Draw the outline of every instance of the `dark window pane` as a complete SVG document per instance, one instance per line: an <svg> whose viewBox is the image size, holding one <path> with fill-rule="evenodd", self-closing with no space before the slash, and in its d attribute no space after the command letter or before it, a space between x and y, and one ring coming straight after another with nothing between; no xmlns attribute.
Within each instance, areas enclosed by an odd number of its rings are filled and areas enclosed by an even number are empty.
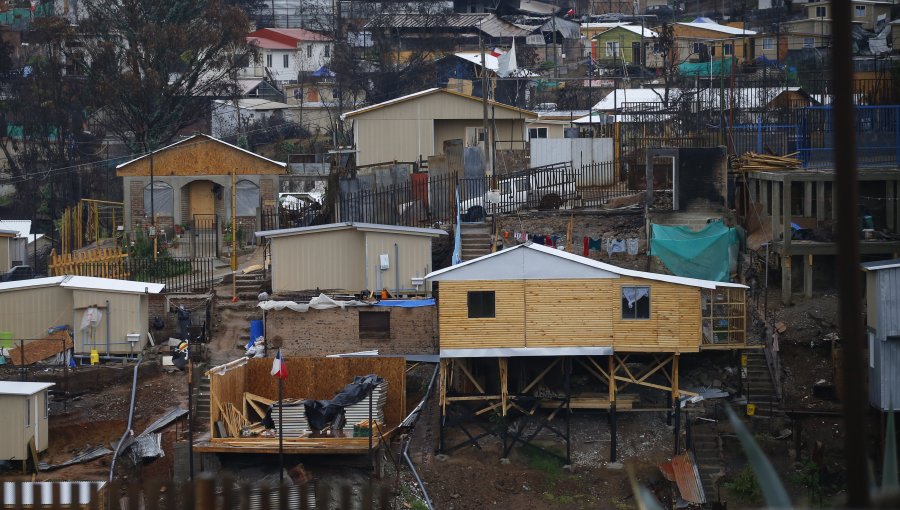
<svg viewBox="0 0 900 510"><path fill-rule="evenodd" d="M621 290L622 319L650 319L650 287L623 287Z"/></svg>
<svg viewBox="0 0 900 510"><path fill-rule="evenodd" d="M468 318L495 318L495 291L470 291L467 296L468 314Z"/></svg>
<svg viewBox="0 0 900 510"><path fill-rule="evenodd" d="M359 337L362 339L390 339L390 312L359 311Z"/></svg>

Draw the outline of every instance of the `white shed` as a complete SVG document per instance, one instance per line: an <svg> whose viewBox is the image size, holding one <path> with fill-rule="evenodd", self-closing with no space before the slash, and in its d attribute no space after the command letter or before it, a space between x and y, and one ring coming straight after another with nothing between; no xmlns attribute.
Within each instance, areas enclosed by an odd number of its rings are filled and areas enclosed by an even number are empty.
<svg viewBox="0 0 900 510"><path fill-rule="evenodd" d="M48 448L48 426L49 404L48 389L55 383L34 382L0 381L0 407L3 411L0 415L0 428L3 432L0 436L0 460L27 460L30 440L34 439L36 451L41 452Z"/></svg>

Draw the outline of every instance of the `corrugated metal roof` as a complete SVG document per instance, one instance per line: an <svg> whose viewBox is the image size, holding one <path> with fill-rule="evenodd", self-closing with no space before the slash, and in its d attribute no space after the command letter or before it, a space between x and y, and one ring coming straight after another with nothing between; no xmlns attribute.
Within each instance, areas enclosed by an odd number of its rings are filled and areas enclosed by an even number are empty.
<svg viewBox="0 0 900 510"><path fill-rule="evenodd" d="M706 499L699 472L695 464L692 452L689 451L674 457L671 462L659 464L660 470L666 479L675 482L678 488L681 498L689 503L696 504L706 504Z"/></svg>
<svg viewBox="0 0 900 510"><path fill-rule="evenodd" d="M745 285L733 283L712 281L626 269L554 248L529 242L509 248L430 273L424 278L433 280L437 277L465 267L482 263L496 257L507 255L517 250L532 250L583 265L601 271L600 277L608 277L601 273L611 273L623 276L659 281L688 286L710 289L722 287L748 289ZM557 276L554 268L544 264L544 267L530 268L532 279L541 279L541 271L546 272L547 276L542 279L552 279ZM472 280L490 280L496 271L486 267L483 275Z"/></svg>
<svg viewBox="0 0 900 510"><path fill-rule="evenodd" d="M59 285L62 287L77 290L91 290L128 293L141 293L158 294L165 288L164 284L153 283L125 280L80 276L69 276Z"/></svg>
<svg viewBox="0 0 900 510"><path fill-rule="evenodd" d="M753 36L758 34L754 31L715 23L703 22L683 22L675 24L689 27L708 30L730 35L740 35Z"/></svg>
<svg viewBox="0 0 900 510"><path fill-rule="evenodd" d="M871 271L875 271L885 269L890 269L900 267L900 258L895 259L867 262L860 265L864 270Z"/></svg>
<svg viewBox="0 0 900 510"><path fill-rule="evenodd" d="M106 481L47 481L43 482L3 482L3 505L7 507L21 505L26 506L35 505L34 496L35 489L40 495L40 501L42 505L59 505L70 506L74 504L83 505L90 505L92 491L100 491L106 485ZM16 501L16 485L21 485L21 500ZM78 486L78 502L73 501L75 486ZM54 502L54 486L58 486L58 500Z"/></svg>
<svg viewBox="0 0 900 510"><path fill-rule="evenodd" d="M508 22L492 14L476 14L462 13L438 14L396 13L398 14L383 14L375 16L364 27L368 29L386 28L399 29L426 29L430 30L437 29L457 30L466 29L478 30L492 37L525 37L534 32L533 28L523 28Z"/></svg>
<svg viewBox="0 0 900 510"><path fill-rule="evenodd" d="M475 101L482 102L481 98L479 98L443 88L432 88L403 96L376 104L368 106L342 114L340 118L344 119L361 114L373 110L382 108L417 98L437 93L445 93ZM496 107L519 112L525 115L536 116L534 112L517 108L509 105L489 100L489 104Z"/></svg>
<svg viewBox="0 0 900 510"><path fill-rule="evenodd" d="M0 381L0 394L5 395L32 395L50 387L56 384L54 383L30 382L8 381Z"/></svg>
<svg viewBox="0 0 900 510"><path fill-rule="evenodd" d="M323 225L264 231L255 232L256 237L277 237L338 230L355 229L362 231L393 232L402 234L434 236L446 235L447 232L437 229L398 226L356 222L348 222L344 223L335 223Z"/></svg>

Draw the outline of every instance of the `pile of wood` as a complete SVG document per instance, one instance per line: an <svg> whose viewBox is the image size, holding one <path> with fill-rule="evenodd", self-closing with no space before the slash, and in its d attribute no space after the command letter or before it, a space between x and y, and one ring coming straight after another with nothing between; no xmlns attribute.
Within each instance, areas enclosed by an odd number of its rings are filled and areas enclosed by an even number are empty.
<svg viewBox="0 0 900 510"><path fill-rule="evenodd" d="M738 158L732 159L732 166L734 170L745 172L791 170L798 169L802 166L800 160L796 158L797 152L782 156L752 153L748 152Z"/></svg>

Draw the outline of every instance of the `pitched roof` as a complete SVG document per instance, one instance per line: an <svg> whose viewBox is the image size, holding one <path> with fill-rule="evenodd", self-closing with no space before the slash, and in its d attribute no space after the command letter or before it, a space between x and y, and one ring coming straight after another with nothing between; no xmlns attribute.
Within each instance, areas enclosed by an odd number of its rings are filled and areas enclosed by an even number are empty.
<svg viewBox="0 0 900 510"><path fill-rule="evenodd" d="M362 231L381 232L385 232L414 235L421 235L434 237L442 235L447 235L447 232L437 229L399 226L357 222L346 222L312 226L273 230L255 232L256 237L266 237L270 238L340 230L354 229Z"/></svg>
<svg viewBox="0 0 900 510"><path fill-rule="evenodd" d="M650 29L635 25L627 24L629 25L622 25L620 24L596 35L594 38L603 37L614 32L616 30L625 30L646 38L658 38L658 33Z"/></svg>
<svg viewBox="0 0 900 510"><path fill-rule="evenodd" d="M376 104L368 106L342 114L341 118L344 119L348 117L359 115L370 111L386 107L429 95L437 93L444 93L475 101L482 102L481 98L464 94L451 90L440 88L431 88L403 96ZM538 115L533 112L493 101L488 101L492 106L518 112L528 116L536 117Z"/></svg>
<svg viewBox="0 0 900 510"><path fill-rule="evenodd" d="M0 220L0 231L7 231L16 232L17 237L27 237L31 232L31 220Z"/></svg>
<svg viewBox="0 0 900 510"><path fill-rule="evenodd" d="M867 271L876 271L886 269L900 268L900 258L895 259L876 261L868 262L861 264L862 268Z"/></svg>
<svg viewBox="0 0 900 510"><path fill-rule="evenodd" d="M255 157L286 168L286 163L275 161L232 144L205 134L199 133L154 151L151 154L156 154L188 143L195 140L204 138L208 140L221 144L228 147L248 154ZM116 166L117 170L130 164L148 157L149 153Z"/></svg>
<svg viewBox="0 0 900 510"><path fill-rule="evenodd" d="M533 27L524 28L508 22L498 17L494 14L478 14L460 13L438 14L398 13L396 14L380 14L375 16L365 25L366 29L388 28L392 29L429 30L440 29L454 31L471 31L478 30L492 37L525 37L534 31Z"/></svg>
<svg viewBox="0 0 900 510"><path fill-rule="evenodd" d="M296 44L293 45L270 39L262 37L247 37L246 39L249 44L257 46L264 49L291 50L297 50Z"/></svg>
<svg viewBox="0 0 900 510"><path fill-rule="evenodd" d="M56 384L55 383L37 382L4 381L0 381L0 394L5 395L19 395L26 396L35 394Z"/></svg>
<svg viewBox="0 0 900 510"><path fill-rule="evenodd" d="M745 29L726 25L721 25L716 23L700 22L680 22L675 24L678 25L718 32L723 34L749 36L758 35L755 31Z"/></svg>
<svg viewBox="0 0 900 510"><path fill-rule="evenodd" d="M749 288L740 284L705 280L626 269L554 248L532 243L525 243L430 273L424 278L436 281L447 280L543 280L583 278L616 278L623 276L664 282L706 289L713 289L721 287L738 288Z"/></svg>
<svg viewBox="0 0 900 510"><path fill-rule="evenodd" d="M318 41L323 42L332 40L328 36L300 28L264 28L252 32L248 34L248 38L259 38L279 41L286 44L288 39L298 42L314 42Z"/></svg>
<svg viewBox="0 0 900 510"><path fill-rule="evenodd" d="M40 287L53 286L76 290L94 290L110 292L135 293L141 294L145 293L154 294L160 293L166 285L162 284L134 281L69 275L71 276L58 276L0 283L0 292Z"/></svg>

